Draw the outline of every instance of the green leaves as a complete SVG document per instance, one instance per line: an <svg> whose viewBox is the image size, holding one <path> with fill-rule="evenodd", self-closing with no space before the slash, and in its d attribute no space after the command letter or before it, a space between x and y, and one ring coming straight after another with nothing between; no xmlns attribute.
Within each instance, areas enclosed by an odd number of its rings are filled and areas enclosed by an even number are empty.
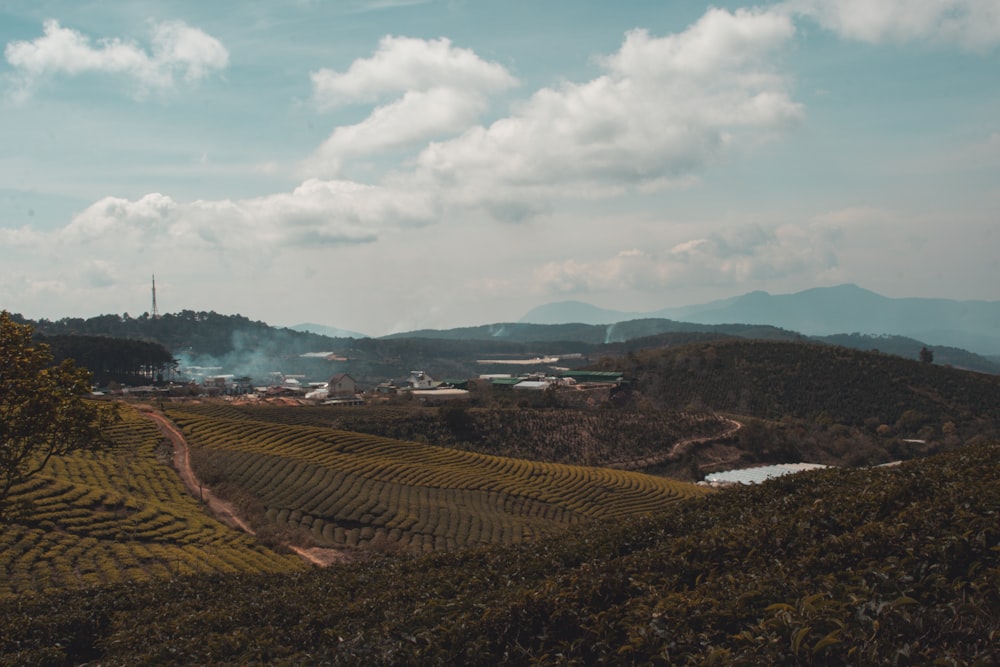
<svg viewBox="0 0 1000 667"><path fill-rule="evenodd" d="M53 357L45 344L32 345L30 326L17 324L6 311L0 311L0 520L3 516L5 502L13 486L39 473L53 456L62 455L75 450L99 447L103 442L102 427L112 423L115 417L114 409L99 409L97 405L84 399L90 392L90 374L69 360L53 366Z"/></svg>

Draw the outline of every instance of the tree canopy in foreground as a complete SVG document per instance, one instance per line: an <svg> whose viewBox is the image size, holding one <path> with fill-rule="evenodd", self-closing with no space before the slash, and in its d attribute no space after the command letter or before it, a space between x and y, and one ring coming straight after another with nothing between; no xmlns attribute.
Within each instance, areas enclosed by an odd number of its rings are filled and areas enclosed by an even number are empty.
<svg viewBox="0 0 1000 667"><path fill-rule="evenodd" d="M4 512L7 498L12 487L41 471L52 456L64 454L74 450L98 445L101 441L101 425L112 415L84 398L90 393L90 373L68 359L55 366L50 349L46 344L33 344L31 326L16 323L7 311L0 311L0 516Z"/></svg>

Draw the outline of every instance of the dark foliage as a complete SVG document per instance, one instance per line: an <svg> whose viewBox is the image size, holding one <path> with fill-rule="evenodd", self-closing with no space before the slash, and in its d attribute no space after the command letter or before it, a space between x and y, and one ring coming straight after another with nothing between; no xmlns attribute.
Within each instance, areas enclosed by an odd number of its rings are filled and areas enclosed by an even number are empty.
<svg viewBox="0 0 1000 667"><path fill-rule="evenodd" d="M162 345L151 341L83 335L37 336L39 341L48 344L56 361L71 359L91 372L96 383L103 385L112 381L131 384L161 382L175 369L177 362L169 351Z"/></svg>
<svg viewBox="0 0 1000 667"><path fill-rule="evenodd" d="M103 315L90 318L64 318L56 321L40 320L35 325L39 332L46 335L72 334L79 335L107 336L155 341L174 352L193 350L196 354L218 357L232 352L241 347L251 347L278 338L294 353L309 351L314 344L331 340L327 337L285 329L274 328L261 321L254 321L240 315L224 315L213 312L183 310L178 313L152 318L147 312L138 317L132 317L126 313L122 315Z"/></svg>
<svg viewBox="0 0 1000 667"><path fill-rule="evenodd" d="M994 442L889 468L811 472L673 505L661 515L579 528L557 538L508 547L369 561L310 573L281 576L208 576L0 601L0 664L352 664L792 664L815 665L996 664L1000 648L1000 445Z"/></svg>
<svg viewBox="0 0 1000 667"><path fill-rule="evenodd" d="M993 434L1000 419L1000 377L948 368L877 353L817 344L732 339L642 352L603 361L600 367L617 368L636 379L639 392L658 406L673 410L694 408L734 413L772 420L787 418L874 429L883 424L891 428L894 435L920 439L926 431L938 435L947 423L958 424L962 435Z"/></svg>
<svg viewBox="0 0 1000 667"><path fill-rule="evenodd" d="M97 448L106 443L100 430L114 421L116 411L102 409L85 398L90 392L90 373L68 359L56 364L48 345L33 342L31 326L17 323L7 311L0 311L0 521L5 515L8 497L14 486L33 477L42 471L50 459L76 450Z"/></svg>

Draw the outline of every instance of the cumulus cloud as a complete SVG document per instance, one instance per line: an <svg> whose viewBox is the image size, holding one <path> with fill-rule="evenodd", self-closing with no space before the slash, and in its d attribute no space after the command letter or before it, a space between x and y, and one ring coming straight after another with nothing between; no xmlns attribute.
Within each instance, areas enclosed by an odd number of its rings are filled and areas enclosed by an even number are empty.
<svg viewBox="0 0 1000 667"><path fill-rule="evenodd" d="M131 78L138 86L138 94L173 87L177 75L190 82L196 82L227 66L229 54L221 42L201 30L177 21L152 24L151 48L147 50L130 41L114 38L101 39L94 46L88 37L73 29L62 27L57 20L46 20L44 24L44 35L32 41L17 41L8 43L4 51L6 60L17 72L16 95L27 96L41 80L58 75L74 76L89 73L119 74Z"/></svg>
<svg viewBox="0 0 1000 667"><path fill-rule="evenodd" d="M356 156L383 152L439 137L453 136L473 124L488 107L489 95L517 85L516 79L502 66L482 60L471 50L454 47L448 39L426 40L388 36L382 39L375 55L370 58L356 60L344 74L326 68L312 73L313 95L317 106L324 109L360 102L371 103L391 99L376 108L366 119L355 125L338 127L305 164L302 171L313 176L334 177L339 175L346 161Z"/></svg>
<svg viewBox="0 0 1000 667"><path fill-rule="evenodd" d="M363 121L354 125L338 127L305 163L302 170L303 174L333 177L340 175L346 162L359 156L366 156L412 145L432 137L453 134L474 122L488 107L485 96L472 92L438 86L426 91L408 91L402 98L377 108Z"/></svg>
<svg viewBox="0 0 1000 667"><path fill-rule="evenodd" d="M838 263L835 240L821 226L804 228L797 225L782 225L769 229L752 225L681 242L660 252L635 248L621 251L610 257L588 262L572 260L548 263L536 270L535 280L544 290L565 293L605 290L645 290L681 286L689 287L730 286L818 273L832 269Z"/></svg>
<svg viewBox="0 0 1000 667"><path fill-rule="evenodd" d="M595 197L616 195L629 188L645 189L691 184L692 176L707 166L726 158L733 149L749 146L794 127L804 118L804 108L790 98L787 81L777 72L772 58L795 34L789 15L779 11L711 9L696 23L682 33L656 38L643 29L628 33L619 51L601 61L606 73L590 81L542 89L489 127L474 126L455 139L430 144L419 156L417 177L429 188L449 188L455 204L464 205L477 202L516 201L529 208L555 196Z"/></svg>
<svg viewBox="0 0 1000 667"><path fill-rule="evenodd" d="M471 50L454 47L449 39L426 40L413 38L386 36L381 40L377 52L370 58L356 60L343 74L326 68L311 74L315 102L324 109L360 102L375 102L387 96L414 90L427 90L440 87L481 91L503 90L516 84L516 79L501 65L484 61Z"/></svg>
<svg viewBox="0 0 1000 667"><path fill-rule="evenodd" d="M814 19L822 26L845 38L872 43L929 40L956 45L968 50L984 50L1000 44L1000 3L992 0L850 0L790 0L786 5L791 11Z"/></svg>
<svg viewBox="0 0 1000 667"><path fill-rule="evenodd" d="M168 248L172 252L205 251L211 253L246 252L255 257L263 253L275 255L285 248L370 243L377 239L384 219L403 219L408 211L419 210L422 203L381 191L377 188L348 182L310 180L292 191L253 199L181 202L159 193L152 193L136 200L108 197L93 204L75 216L69 225L48 235L35 234L30 241L38 245L70 246L98 254L118 248Z"/></svg>

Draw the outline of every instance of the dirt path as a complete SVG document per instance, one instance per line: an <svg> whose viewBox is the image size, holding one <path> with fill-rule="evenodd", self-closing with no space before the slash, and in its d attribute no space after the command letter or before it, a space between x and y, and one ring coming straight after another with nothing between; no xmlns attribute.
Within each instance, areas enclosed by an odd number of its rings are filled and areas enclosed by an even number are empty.
<svg viewBox="0 0 1000 667"><path fill-rule="evenodd" d="M742 427L741 423L729 418L722 418L728 425L727 429L721 433L708 436L687 438L680 440L672 445L669 450L662 453L641 458L607 464L607 467L628 470L636 470L662 464L679 458L693 446L730 438L738 432Z"/></svg>
<svg viewBox="0 0 1000 667"><path fill-rule="evenodd" d="M173 447L173 465L189 492L207 506L212 515L227 525L252 535L256 534L252 527L239 516L234 505L220 498L198 480L190 464L189 448L184 436L174 424L163 414L150 409L140 411L156 423L160 430L170 441ZM345 553L339 550L319 547L303 547L288 545L290 549L311 563L323 567L350 560Z"/></svg>

